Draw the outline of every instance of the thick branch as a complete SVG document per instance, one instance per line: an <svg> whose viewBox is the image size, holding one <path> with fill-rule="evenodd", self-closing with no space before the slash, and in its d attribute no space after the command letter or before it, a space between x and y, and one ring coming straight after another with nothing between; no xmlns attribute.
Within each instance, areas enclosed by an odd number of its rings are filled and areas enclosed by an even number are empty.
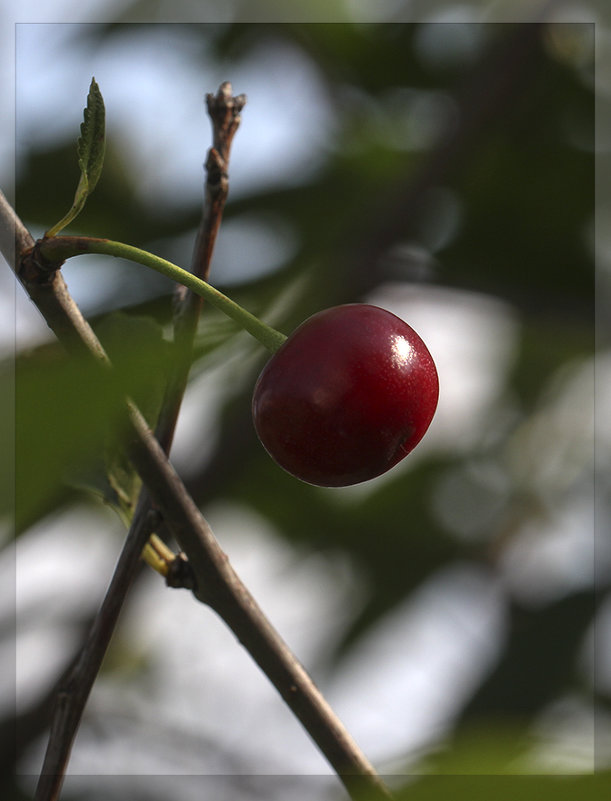
<svg viewBox="0 0 611 801"><path fill-rule="evenodd" d="M99 341L86 321L68 291L60 271L56 270L46 273L39 271L35 274L22 276L22 282L32 298L26 284L30 285L35 297L35 303L44 318L68 352L76 356L92 354L101 362L109 362ZM24 254L34 246L34 240L8 202L4 194L0 190L0 250L8 263L14 270L20 265Z"/></svg>
<svg viewBox="0 0 611 801"><path fill-rule="evenodd" d="M270 680L338 774L351 795L355 797L367 788L372 797L389 798L389 793L369 762L356 745L301 665L265 617L248 591L236 575L201 514L137 409L130 405L129 416L131 428L128 452L168 526L187 555L197 582L196 597L211 606L229 626ZM87 324L74 304L63 304L61 293L55 294L57 284L53 282L44 291L48 293L44 308L46 321L68 346L72 341ZM0 192L0 215L3 227L15 230L18 220ZM37 306L41 287L32 277L23 284ZM90 349L88 343L96 336L92 332L82 344L99 360L99 348ZM22 246L18 246L17 258L23 255ZM140 545L134 538L134 553ZM2 245L11 238L2 236Z"/></svg>
<svg viewBox="0 0 611 801"><path fill-rule="evenodd" d="M139 439L131 451L135 466L164 515L164 519L187 556L197 583L194 593L199 600L213 608L230 628L270 680L341 778L350 793L355 795L367 787L372 797L386 798L390 795L366 758L359 749L302 666L267 619L252 596L236 574L214 537L210 528L154 438ZM136 411L133 420L136 431L142 424Z"/></svg>

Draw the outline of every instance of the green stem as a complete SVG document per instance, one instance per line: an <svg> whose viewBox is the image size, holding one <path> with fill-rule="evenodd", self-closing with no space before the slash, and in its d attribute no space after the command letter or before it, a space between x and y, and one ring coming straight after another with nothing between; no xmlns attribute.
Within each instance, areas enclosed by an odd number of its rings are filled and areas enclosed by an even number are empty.
<svg viewBox="0 0 611 801"><path fill-rule="evenodd" d="M286 335L272 328L225 295L206 282L168 261L149 252L120 242L104 239L85 237L47 237L37 242L36 249L47 261L56 262L82 254L101 254L126 259L146 266L185 286L206 300L236 322L269 350L275 353L286 340Z"/></svg>
<svg viewBox="0 0 611 801"><path fill-rule="evenodd" d="M82 175L78 186L73 205L63 218L45 233L45 238L56 236L59 232L65 228L77 217L84 207L87 199L87 190L82 188L83 183L84 183Z"/></svg>

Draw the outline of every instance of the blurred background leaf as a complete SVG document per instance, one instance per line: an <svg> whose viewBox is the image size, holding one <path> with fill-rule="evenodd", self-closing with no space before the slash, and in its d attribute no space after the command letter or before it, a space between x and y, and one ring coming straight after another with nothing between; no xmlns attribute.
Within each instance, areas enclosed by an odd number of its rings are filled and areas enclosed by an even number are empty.
<svg viewBox="0 0 611 801"><path fill-rule="evenodd" d="M535 801L566 801L578 797L588 801L597 801L603 798L609 778L608 774L602 773L597 776L591 777L552 778L548 777L519 777L509 780L505 777L483 776L456 779L456 776L434 777L408 785L398 798L413 801L432 801L450 793L460 801L478 801L493 796L499 800L514 798L518 792L521 798Z"/></svg>

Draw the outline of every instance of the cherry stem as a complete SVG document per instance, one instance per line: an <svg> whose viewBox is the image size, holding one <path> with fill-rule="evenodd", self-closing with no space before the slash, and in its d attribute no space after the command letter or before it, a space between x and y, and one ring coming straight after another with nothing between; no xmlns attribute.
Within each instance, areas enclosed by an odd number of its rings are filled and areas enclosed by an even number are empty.
<svg viewBox="0 0 611 801"><path fill-rule="evenodd" d="M149 252L124 243L101 238L65 236L67 237L47 237L38 241L35 246L35 252L41 256L45 262L52 262L44 266L50 267L68 258L84 254L100 254L121 258L144 265L183 285L206 300L234 321L272 352L277 351L287 338L284 334L274 329L208 283L189 272L166 260Z"/></svg>

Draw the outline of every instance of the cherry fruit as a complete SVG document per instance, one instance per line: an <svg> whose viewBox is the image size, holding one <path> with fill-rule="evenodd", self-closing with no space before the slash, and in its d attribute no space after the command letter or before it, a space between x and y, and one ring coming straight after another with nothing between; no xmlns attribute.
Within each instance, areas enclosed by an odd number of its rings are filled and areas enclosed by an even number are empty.
<svg viewBox="0 0 611 801"><path fill-rule="evenodd" d="M351 485L371 479L387 471L405 457L423 437L433 417L438 402L438 378L434 362L424 342L410 326L390 312L369 304L348 304L327 309L311 316L294 331L263 368L253 393L253 420L259 438L271 457L289 473L310 484L332 487Z"/></svg>

